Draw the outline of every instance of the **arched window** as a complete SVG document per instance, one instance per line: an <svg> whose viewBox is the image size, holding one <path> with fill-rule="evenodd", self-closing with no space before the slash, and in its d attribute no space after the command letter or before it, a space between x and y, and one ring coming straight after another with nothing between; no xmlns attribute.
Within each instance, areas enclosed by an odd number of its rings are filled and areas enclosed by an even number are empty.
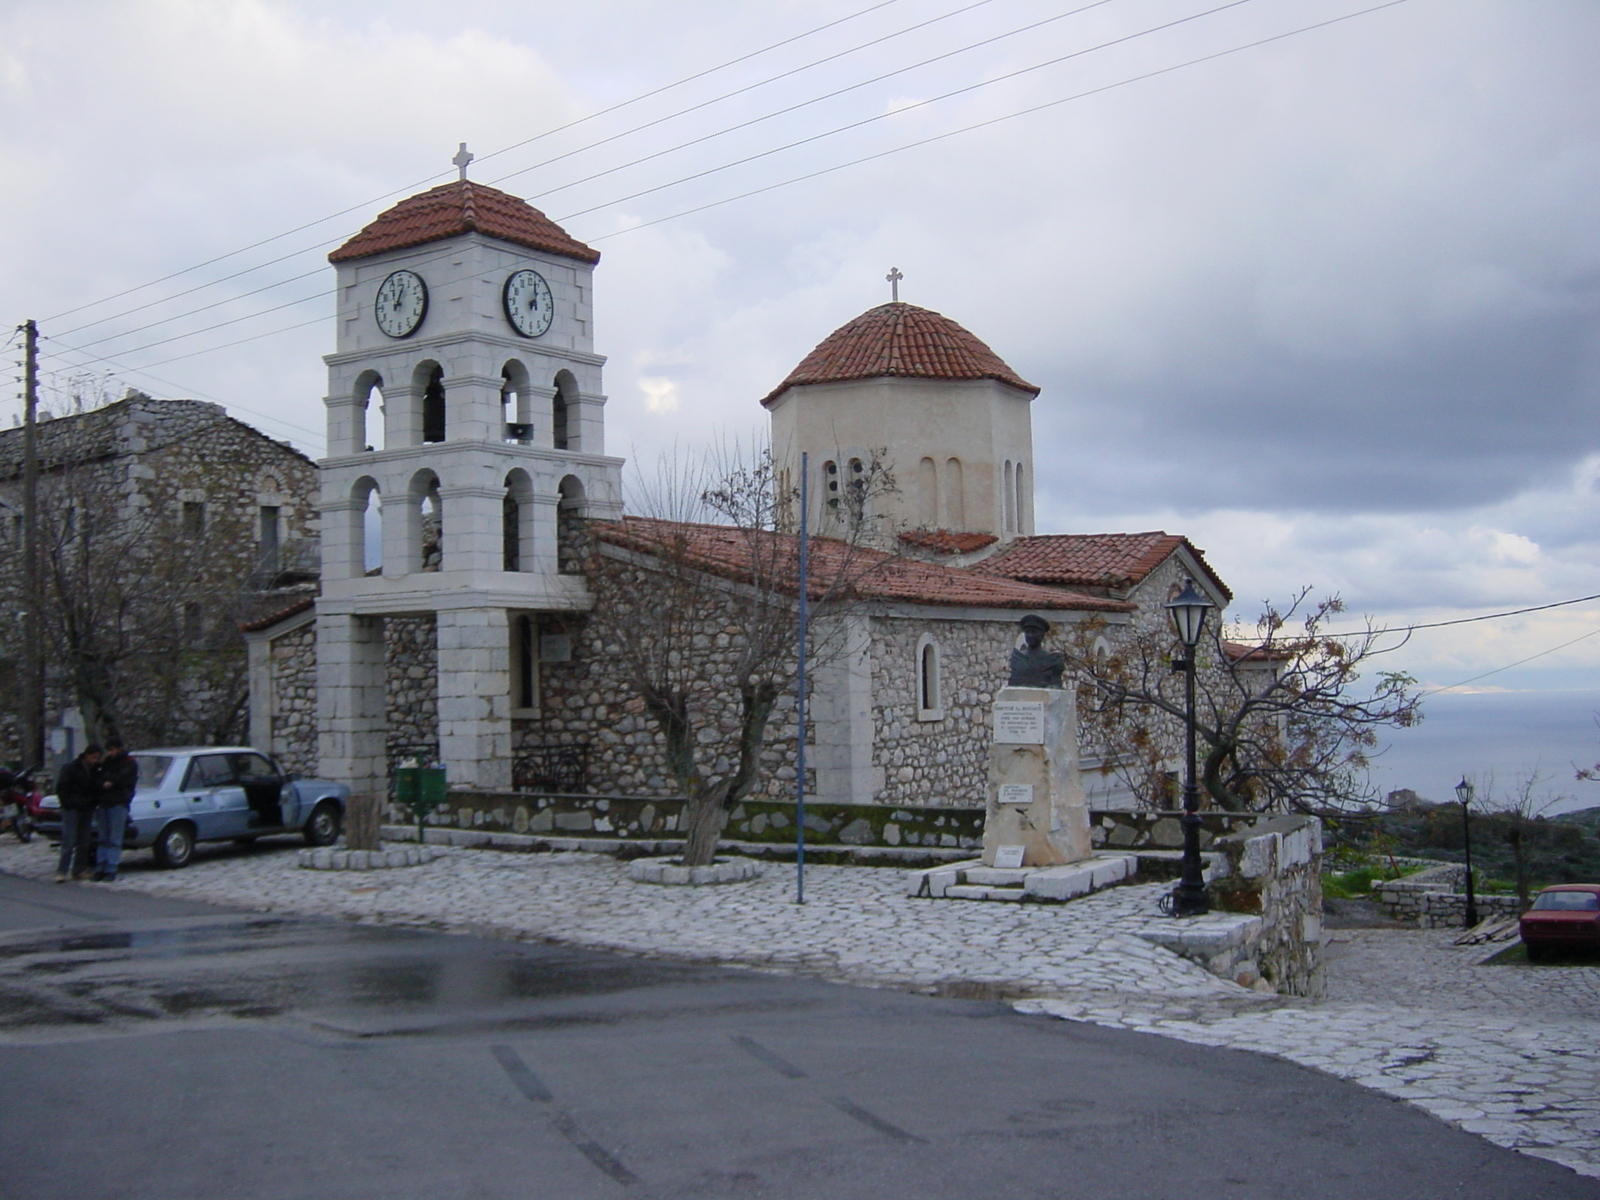
<svg viewBox="0 0 1600 1200"><path fill-rule="evenodd" d="M841 484L838 464L833 461L825 461L822 468L823 490L823 514L825 518L832 514L836 514L840 504Z"/></svg>
<svg viewBox="0 0 1600 1200"><path fill-rule="evenodd" d="M918 512L920 524L927 527L934 527L938 523L937 469L933 459L925 457L920 460L918 471Z"/></svg>
<svg viewBox="0 0 1600 1200"><path fill-rule="evenodd" d="M519 468L510 472L505 479L506 491L503 502L503 569L509 572L534 570L534 518L533 485L527 472Z"/></svg>
<svg viewBox="0 0 1600 1200"><path fill-rule="evenodd" d="M443 381L443 368L435 364L429 374L423 391L422 410L424 443L439 443L446 440L446 396Z"/></svg>
<svg viewBox="0 0 1600 1200"><path fill-rule="evenodd" d="M382 574L382 521L381 498L376 481L369 477L362 477L353 485L351 493L349 544L351 557L351 576Z"/></svg>
<svg viewBox="0 0 1600 1200"><path fill-rule="evenodd" d="M1015 531L1020 534L1027 534L1030 530L1030 523L1028 517L1027 493L1025 489L1023 465L1019 461L1015 469Z"/></svg>
<svg viewBox="0 0 1600 1200"><path fill-rule="evenodd" d="M570 372L563 370L557 373L554 382L556 391L552 401L552 443L554 448L560 450L579 450L576 424L577 413L576 408L578 392L576 379Z"/></svg>
<svg viewBox="0 0 1600 1200"><path fill-rule="evenodd" d="M963 473L961 461L952 457L946 462L943 483L944 489L943 504L946 527L954 530L966 530L966 518L963 486Z"/></svg>
<svg viewBox="0 0 1600 1200"><path fill-rule="evenodd" d="M525 444L531 441L532 431L528 372L522 363L516 360L511 360L503 365L501 397L504 441Z"/></svg>
<svg viewBox="0 0 1600 1200"><path fill-rule="evenodd" d="M422 470L412 477L408 493L407 516L407 561L403 569L405 573L418 571L435 573L441 569L443 553L442 540L443 516L438 477L431 471Z"/></svg>
<svg viewBox="0 0 1600 1200"><path fill-rule="evenodd" d="M1008 533L1016 531L1016 516L1014 502L1014 488L1013 465L1011 460L1005 460L1003 471L1002 501L1003 513L1003 531Z"/></svg>
<svg viewBox="0 0 1600 1200"><path fill-rule="evenodd" d="M585 487L580 479L570 475L563 478L559 485L558 527L557 534L558 573L574 575L582 574L586 550L584 524L587 514L587 500Z"/></svg>
<svg viewBox="0 0 1600 1200"><path fill-rule="evenodd" d="M352 443L350 450L355 453L385 449L385 414L382 377L376 371L365 371L358 377L353 395L357 403L353 416Z"/></svg>
<svg viewBox="0 0 1600 1200"><path fill-rule="evenodd" d="M942 688L940 650L937 642L931 634L923 634L919 639L916 652L917 698L918 708L917 717L918 721L935 721L943 719Z"/></svg>

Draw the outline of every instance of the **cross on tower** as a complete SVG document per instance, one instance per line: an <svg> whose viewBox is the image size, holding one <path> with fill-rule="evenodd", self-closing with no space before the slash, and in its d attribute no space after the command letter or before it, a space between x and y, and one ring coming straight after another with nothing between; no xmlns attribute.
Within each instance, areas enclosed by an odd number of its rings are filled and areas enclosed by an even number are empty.
<svg viewBox="0 0 1600 1200"><path fill-rule="evenodd" d="M462 141L459 145L458 153L451 159L452 163L458 167L460 180L465 181L467 177L466 172L467 167L475 156L467 150L466 143Z"/></svg>
<svg viewBox="0 0 1600 1200"><path fill-rule="evenodd" d="M885 276L886 281L891 282L892 296L892 302L898 302L898 283L905 277L897 267L892 267L890 273Z"/></svg>

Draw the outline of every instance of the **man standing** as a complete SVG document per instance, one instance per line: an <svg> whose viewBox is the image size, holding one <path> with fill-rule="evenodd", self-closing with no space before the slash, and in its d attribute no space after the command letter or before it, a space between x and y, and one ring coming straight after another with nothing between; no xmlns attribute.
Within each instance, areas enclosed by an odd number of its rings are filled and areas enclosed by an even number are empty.
<svg viewBox="0 0 1600 1200"><path fill-rule="evenodd" d="M119 864L129 807L137 786L138 768L121 739L114 736L106 740L106 751L99 770L99 795L95 818L99 844L97 871L93 877L95 881L111 882L115 880Z"/></svg>
<svg viewBox="0 0 1600 1200"><path fill-rule="evenodd" d="M99 773L102 748L90 743L82 753L63 768L57 780L56 791L60 805L61 825L61 839L56 883L64 883L69 878L82 879L87 877L91 864L86 861L90 838L101 793Z"/></svg>

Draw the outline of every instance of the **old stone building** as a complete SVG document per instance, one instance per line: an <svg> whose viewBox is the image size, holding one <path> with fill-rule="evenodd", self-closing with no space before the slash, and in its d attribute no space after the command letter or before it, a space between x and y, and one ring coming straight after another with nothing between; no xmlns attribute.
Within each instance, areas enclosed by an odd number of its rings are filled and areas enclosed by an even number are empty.
<svg viewBox="0 0 1600 1200"><path fill-rule="evenodd" d="M143 744L242 739L246 732L247 670L238 621L258 614L264 595L308 584L317 576L315 465L298 451L227 415L217 403L158 399L134 393L103 408L42 421L37 428L40 594L27 596L22 568L24 436L22 428L0 431L0 531L11 567L0 579L6 620L0 626L9 682L18 683L24 658L21 615L31 603L38 606L46 682L44 722L51 759L70 757L88 739L114 731ZM22 690L14 685L6 694L0 722L7 757L21 757Z"/></svg>
<svg viewBox="0 0 1600 1200"><path fill-rule="evenodd" d="M321 463L322 591L250 626L252 739L290 763L380 793L397 761L443 762L454 787L496 791L511 787L649 798L673 795L662 737L611 652L632 601L598 607L583 571L601 559L635 572L637 603L648 604L663 542L659 524L621 514L618 459L605 455L601 366L591 321L596 254L519 199L467 180L463 178L396 204L334 253L340 301L327 402L330 456ZM798 739L808 743L808 790L818 801L963 807L982 803L990 706L1025 611L1064 625L1095 619L1110 635L1167 618L1161 605L1191 576L1223 607L1231 597L1197 550L1176 535L1035 535L1031 409L1038 391L973 334L942 315L897 301L868 311L823 340L766 399L780 488L794 487L806 456L812 528L822 539L839 530L838 503L874 457L888 464L899 486L877 503L876 569L835 634L841 647L812 673L808 729L798 729L792 696L776 708L755 796L792 794ZM729 588L745 586L722 527L675 525L672 539ZM1118 748L1088 746L1085 785L1098 804L1135 802L1107 767ZM713 769L737 720L732 710L710 712L700 752ZM713 603L702 616L709 644L736 637ZM704 689L714 710L720 683L713 654ZM797 554L793 531L771 535Z"/></svg>

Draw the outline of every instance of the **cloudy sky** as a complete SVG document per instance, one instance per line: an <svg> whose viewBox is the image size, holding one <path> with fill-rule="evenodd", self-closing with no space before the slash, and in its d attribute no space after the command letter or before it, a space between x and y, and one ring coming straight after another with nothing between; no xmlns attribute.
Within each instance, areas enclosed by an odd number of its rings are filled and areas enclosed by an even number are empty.
<svg viewBox="0 0 1600 1200"><path fill-rule="evenodd" d="M1591 0L1406 0L1371 10L1379 0L702 0L358 2L0 0L0 322L41 321L49 405L138 386L158 396L203 396L318 455L330 324L328 251L397 198L447 178L458 141L479 155L471 176L523 196L605 253L597 278L597 347L607 355L609 450L637 458L761 428L759 400L823 335L887 296L887 269L904 271L903 297L958 319L1043 391L1035 407L1040 531L1168 529L1189 534L1234 586L1242 615L1305 584L1343 594L1352 611L1393 626L1521 608L1600 592L1596 481L1600 476L1600 72L1600 7ZM1417 635L1389 661L1426 682L1519 694L1596 686L1600 602Z"/></svg>

